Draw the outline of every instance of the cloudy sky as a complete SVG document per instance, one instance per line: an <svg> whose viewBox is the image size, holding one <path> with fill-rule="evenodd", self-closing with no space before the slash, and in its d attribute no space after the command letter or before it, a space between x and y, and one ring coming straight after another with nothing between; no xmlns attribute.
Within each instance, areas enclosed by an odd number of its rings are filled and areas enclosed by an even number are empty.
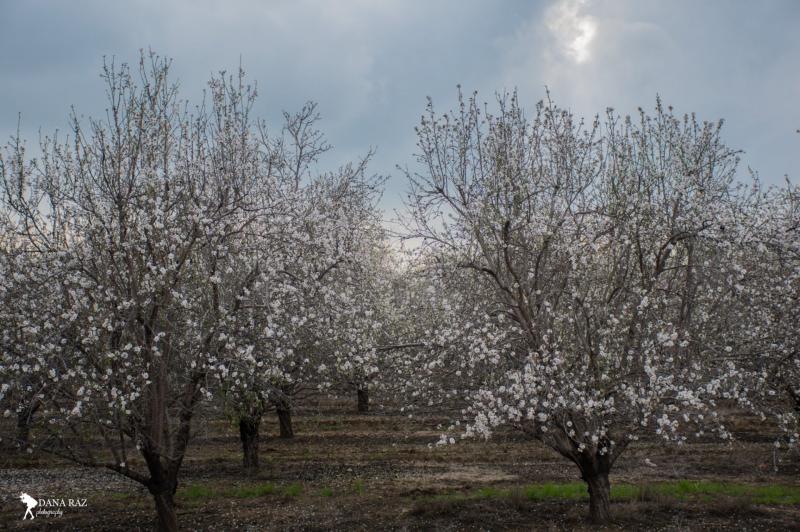
<svg viewBox="0 0 800 532"><path fill-rule="evenodd" d="M277 121L281 111L298 109L306 99L319 102L323 129L336 150L324 163L334 165L363 153L371 146L378 150L371 170L392 176L383 204L388 210L399 205L405 183L394 165L409 163L415 148L414 128L430 95L440 110L453 105L457 83L490 101L495 91L518 88L523 104L532 107L548 86L556 102L586 117L612 106L623 114L634 113L639 106L652 109L657 94L679 111L695 111L702 119L726 118L727 144L745 150L742 164L758 171L764 181L779 184L787 173L796 183L800 173L800 65L800 2L793 0L661 0L497 0L342 0L338 1L270 0L130 0L123 2L103 0L0 0L0 134L4 140L15 130L20 112L23 135L35 142L39 129L49 132L65 126L71 104L85 116L104 112L104 91L98 75L103 56L115 56L118 61L135 62L142 47L172 58L186 98L197 99L212 71L236 69L240 60L259 88L258 115Z"/></svg>

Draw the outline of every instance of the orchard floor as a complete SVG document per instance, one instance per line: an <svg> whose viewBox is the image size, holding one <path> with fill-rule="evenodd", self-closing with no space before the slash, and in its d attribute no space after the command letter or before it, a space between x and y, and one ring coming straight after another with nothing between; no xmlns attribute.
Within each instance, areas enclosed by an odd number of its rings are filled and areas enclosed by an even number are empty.
<svg viewBox="0 0 800 532"><path fill-rule="evenodd" d="M544 447L513 434L501 434L488 443L474 441L441 448L427 446L438 439L437 424L445 419L403 417L378 412L362 415L347 412L351 404L326 402L325 406L296 413L294 420L296 437L290 441L276 438L277 421L266 416L262 425L261 468L257 476L243 476L237 428L221 418L200 422L183 467L177 500L180 528L217 530L594 530L586 520L587 501L575 467ZM800 530L800 461L796 455L780 455L777 473L769 433L752 418L737 416L731 420L738 438L731 446L710 441L672 447L646 441L630 447L612 471L614 529L649 530ZM0 458L0 529L152 530L155 514L148 494L140 486L106 471L75 467L50 457L7 453ZM18 499L20 491L38 498L86 499L86 507L63 508L63 515L22 521L25 507Z"/></svg>

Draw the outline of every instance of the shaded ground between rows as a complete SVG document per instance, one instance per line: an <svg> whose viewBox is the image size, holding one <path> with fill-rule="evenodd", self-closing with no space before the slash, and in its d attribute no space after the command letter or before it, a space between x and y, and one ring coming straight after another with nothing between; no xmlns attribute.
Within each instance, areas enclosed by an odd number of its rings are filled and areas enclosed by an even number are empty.
<svg viewBox="0 0 800 532"><path fill-rule="evenodd" d="M197 431L187 456L177 498L179 521L182 528L209 530L501 530L559 530L592 529L586 521L586 494L575 467L542 446L513 434L501 434L490 442L469 441L442 448L428 446L439 437L435 427L444 420L383 414L358 415L347 413L348 404L331 404L299 412L295 419L297 437L290 441L276 438L277 429L265 418L261 449L262 468L256 476L243 476L237 427L223 419L210 419ZM612 472L614 528L637 529L787 530L800 528L800 461L796 456L776 454L766 429L747 416L735 417L736 441L730 444L707 441L674 447L644 441L629 449ZM18 529L127 530L153 528L152 500L142 487L110 472L76 467L48 456L5 454L0 463L0 527ZM22 521L25 507L18 499L20 491L38 498L86 498L86 508L63 508L63 516Z"/></svg>

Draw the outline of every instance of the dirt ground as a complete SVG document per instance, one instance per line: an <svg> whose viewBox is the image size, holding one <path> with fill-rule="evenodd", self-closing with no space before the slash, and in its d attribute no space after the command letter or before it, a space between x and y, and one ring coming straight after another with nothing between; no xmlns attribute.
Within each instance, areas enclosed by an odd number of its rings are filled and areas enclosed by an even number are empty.
<svg viewBox="0 0 800 532"><path fill-rule="evenodd" d="M579 481L577 469L548 449L514 434L500 434L489 442L470 441L443 448L428 447L439 438L436 425L447 421L430 417L412 418L378 412L356 415L350 402L329 403L295 413L295 439L277 439L277 421L267 416L262 424L261 471L250 478L242 473L238 428L218 417L199 424L183 468L177 500L179 524L186 529L217 530L589 530L586 501L566 499L529 500L519 490L530 484ZM111 472L77 467L49 456L7 454L0 459L0 529L130 530L154 528L154 510L149 496L142 487ZM645 441L629 448L612 471L611 483L643 485L672 480L708 480L758 486L771 485L800 486L800 461L796 455L775 455L767 430L753 419L737 416L734 424L737 441L729 445L711 441L671 447ZM650 530L800 530L800 504L771 505L724 497L677 499L650 497L612 504L613 529ZM85 507L64 508L62 516L44 516L22 521L25 507L18 498L21 491L38 498L84 498Z"/></svg>

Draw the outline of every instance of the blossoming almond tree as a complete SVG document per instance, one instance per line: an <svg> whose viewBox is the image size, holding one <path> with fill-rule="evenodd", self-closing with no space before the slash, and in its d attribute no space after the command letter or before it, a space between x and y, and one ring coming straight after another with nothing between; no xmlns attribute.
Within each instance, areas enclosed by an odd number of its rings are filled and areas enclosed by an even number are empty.
<svg viewBox="0 0 800 532"><path fill-rule="evenodd" d="M780 406L767 409L776 414L787 445L795 449L800 445L800 335L797 328L800 323L800 187L787 184L786 188L779 191L768 209L772 217L760 216L760 219L771 219L770 230L757 246L757 253L750 257L763 259L752 265L753 271L759 273L760 280L769 286L759 285L760 307L768 309L770 318L761 348L762 375L766 373L768 381L766 386L759 386L759 381L754 384L755 389L766 391L765 403L772 406L770 399L774 393L781 396Z"/></svg>
<svg viewBox="0 0 800 532"><path fill-rule="evenodd" d="M503 347L508 343L508 336L493 300L493 293L474 281L469 272L457 268L456 255L423 247L412 252L412 260L399 271L397 283L400 289L393 300L402 319L393 326L394 342L399 348L392 350L380 360L382 380L379 390L402 405L402 411L412 416L417 412L427 411L442 414L463 407L463 398L478 390L489 372L502 362Z"/></svg>
<svg viewBox="0 0 800 532"><path fill-rule="evenodd" d="M61 320L63 294L56 288L61 282L59 277L61 256L44 254L28 247L23 240L14 235L10 224L4 224L4 235L9 237L0 253L0 330L0 403L3 407L3 417L15 416L17 433L13 441L9 438L4 438L3 444L10 444L20 450L30 450L30 430L34 417L43 403L42 398L51 393L50 387L57 384L57 379L52 378L59 369L59 360L70 352L61 340L73 333L68 323L61 327L55 327ZM31 346L40 347L32 351Z"/></svg>
<svg viewBox="0 0 800 532"><path fill-rule="evenodd" d="M705 263L711 259L714 269L693 270L693 289L699 302L689 324L694 342L716 352L726 352L726 357L747 373L743 385L747 395L745 405L765 419L769 417L776 421L781 432L776 435L776 447L796 448L798 440L798 404L800 381L797 325L800 318L799 294L800 262L798 252L800 248L800 204L796 185L764 188L756 176L749 185L740 184L729 202L720 209L719 225L714 232L715 245L713 249L695 248L693 256L694 263ZM709 251L721 256L723 260L707 256Z"/></svg>
<svg viewBox="0 0 800 532"><path fill-rule="evenodd" d="M275 159L291 161L289 179L281 179L277 191L285 212L278 224L280 231L266 238L270 251L265 264L251 289L242 297L243 311L239 316L231 341L240 341L250 346L248 350L231 352L232 360L220 366L219 376L227 407L238 420L242 442L245 468L254 472L258 467L258 446L261 417L271 407L277 412L281 438L293 437L291 410L297 397L327 386L334 350L341 344L339 340L347 329L342 326L348 315L346 309L359 303L348 298L347 286L369 266L366 261L380 231L376 202L383 179L365 175L368 156L356 164L348 164L337 171L316 176L310 176L310 165L315 159L315 146L324 142L320 136L291 135L294 139L310 138L312 143L304 148L289 150L305 159L299 162L291 157L279 157ZM316 118L308 115L308 121L287 119L290 125L304 123L311 128ZM292 143L274 144L284 153Z"/></svg>
<svg viewBox="0 0 800 532"><path fill-rule="evenodd" d="M310 206L305 200L309 184L311 167L330 147L315 125L319 118L315 104L309 102L297 113L284 112L284 123L278 134L272 134L263 121L259 125L259 144L266 166L264 171L271 179L269 193L281 208L265 225L256 228L259 270L250 287L239 297L242 309L224 335L227 343L241 347L229 351L228 359L216 361L213 372L224 407L238 424L243 448L244 468L251 473L257 470L260 423L264 413L271 407L278 413L281 437L292 437L290 406L287 386L277 386L273 377L285 361L295 373L309 371L309 363L298 364L292 350L286 352L275 342L283 331L276 331L275 323L288 323L295 325L305 321L304 317L293 314L294 308L288 304L296 291L285 272L288 265L301 261L298 251L308 237L299 230Z"/></svg>
<svg viewBox="0 0 800 532"><path fill-rule="evenodd" d="M73 116L72 137L67 143L45 140L40 158L27 164L18 149L2 161L3 209L26 253L39 254L38 264L52 268L53 291L59 301L36 327L57 332L58 341L50 335L26 335L26 344L2 355L6 379L9 356L48 357L48 364L11 364L21 372L38 372L41 428L48 433L38 446L84 465L106 467L145 485L154 498L160 529L178 529L173 500L197 405L208 392L209 369L235 347L225 341L224 332L241 308L240 298L260 273L253 228L267 225L272 213L264 160L259 154L248 114L255 92L238 79L222 77L211 82L211 106L200 106L192 116L178 99L177 87L169 82L169 62L152 55L143 55L137 70L106 64L102 73L107 85L108 107L105 118L84 122ZM40 298L41 291L35 283L21 298Z"/></svg>
<svg viewBox="0 0 800 532"><path fill-rule="evenodd" d="M725 298L719 298L716 323L720 329L719 336L727 339L726 348L739 365L747 369L751 378L748 384L753 401L752 407L763 416L770 416L776 419L781 431L776 440L776 447L786 446L796 449L800 438L800 340L797 327L800 322L800 191L788 182L785 187L764 190L759 186L754 186L747 201L738 205L735 214L738 222L726 231L731 248L735 252L727 268L720 271L727 289ZM749 327L741 327L741 323L750 323Z"/></svg>
<svg viewBox="0 0 800 532"><path fill-rule="evenodd" d="M405 326L419 319L418 315L408 314L399 297L401 292L398 285L403 275L394 250L390 248L384 232L377 223L373 223L372 228L362 239L364 246L360 253L360 260L350 262L335 275L336 290L331 293L325 345L330 354L328 378L323 384L326 388L354 395L357 412L369 412L371 392L377 392L380 397L396 376L392 369L392 361L396 352L421 346L415 338L408 338L404 333Z"/></svg>
<svg viewBox="0 0 800 532"><path fill-rule="evenodd" d="M469 395L467 435L490 436L494 427L508 424L535 438L576 464L589 489L591 518L596 522L609 521L609 471L627 446L643 433L654 432L669 441L682 442L701 425L729 437L716 412L717 400L738 395L739 370L722 360L725 354L697 342L695 316L711 312L697 307L707 286L700 281L726 257L717 251L716 234L724 224L720 208L729 200L737 155L721 143L719 124L699 123L692 117L678 118L658 103L654 117L641 113L639 121L617 118L610 110L604 125L597 120L585 127L549 101L539 104L529 120L514 95L499 99L499 114L485 113L472 97L451 114L437 115L430 104L418 130L420 171L408 174L411 190L409 235L424 239L432 248L460 256L458 263L494 294L485 303L485 323L506 328L501 343L482 342L465 351L460 364L466 367L498 350L485 375L483 388Z"/></svg>
<svg viewBox="0 0 800 532"><path fill-rule="evenodd" d="M315 319L308 325L306 334L313 338L313 345L309 350L314 353L317 373L316 387L322 390L343 382L357 393L359 408L366 408L368 403L368 383L378 370L375 362L379 343L384 334L382 305L384 301L383 259L387 258L384 248L384 233L377 201L381 193L383 177L365 175L365 159L360 165L343 168L338 173L326 176L317 183L314 203L319 213L313 232L327 244L305 252L310 257L317 256L325 260L311 259L309 264L318 264L310 277L316 285L304 291L306 295L317 299Z"/></svg>

